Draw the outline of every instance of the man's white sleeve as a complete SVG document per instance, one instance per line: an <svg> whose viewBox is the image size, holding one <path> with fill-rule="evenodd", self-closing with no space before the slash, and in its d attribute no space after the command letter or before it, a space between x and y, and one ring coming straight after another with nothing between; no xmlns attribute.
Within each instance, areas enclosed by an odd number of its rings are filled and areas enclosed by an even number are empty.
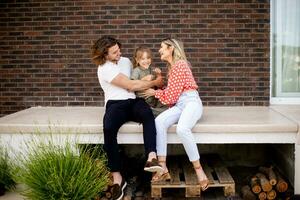
<svg viewBox="0 0 300 200"><path fill-rule="evenodd" d="M102 71L101 75L102 79L110 83L111 83L112 80L120 73L118 68L116 67L112 67L110 68L104 68Z"/></svg>

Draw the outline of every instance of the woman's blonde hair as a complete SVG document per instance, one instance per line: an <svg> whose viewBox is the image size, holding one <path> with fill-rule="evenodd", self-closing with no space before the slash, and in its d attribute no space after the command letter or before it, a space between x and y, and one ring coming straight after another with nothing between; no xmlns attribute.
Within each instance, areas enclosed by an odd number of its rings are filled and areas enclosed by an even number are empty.
<svg viewBox="0 0 300 200"><path fill-rule="evenodd" d="M150 49L146 47L142 46L140 47L138 47L134 52L132 61L133 65L133 68L135 68L139 66L138 60L139 61L143 55L144 52L146 52L150 58L152 63L152 53Z"/></svg>
<svg viewBox="0 0 300 200"><path fill-rule="evenodd" d="M184 50L183 43L180 41L175 39L167 38L163 40L162 39L162 44L163 43L170 47L170 46L174 47L174 50L172 55L173 61L173 63L177 62L179 60L183 60L187 62L187 60Z"/></svg>

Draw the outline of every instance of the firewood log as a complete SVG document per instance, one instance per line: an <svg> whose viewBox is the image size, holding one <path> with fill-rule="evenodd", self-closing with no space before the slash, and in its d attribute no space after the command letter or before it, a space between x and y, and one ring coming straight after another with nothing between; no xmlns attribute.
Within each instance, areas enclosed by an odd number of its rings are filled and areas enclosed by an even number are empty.
<svg viewBox="0 0 300 200"><path fill-rule="evenodd" d="M272 185L276 185L277 181L277 178L275 173L272 168L271 166L270 168L264 167L259 167L259 171L265 174L269 180L270 184Z"/></svg>
<svg viewBox="0 0 300 200"><path fill-rule="evenodd" d="M267 198L267 196L266 192L261 192L258 194L258 198L261 200L263 200Z"/></svg>
<svg viewBox="0 0 300 200"><path fill-rule="evenodd" d="M246 186L243 186L241 190L242 192L242 196L244 200L256 200L256 196L252 193L250 187L248 185L244 185Z"/></svg>
<svg viewBox="0 0 300 200"><path fill-rule="evenodd" d="M263 191L268 192L272 190L272 186L269 181L264 174L260 173L258 173L255 175L259 178L261 187Z"/></svg>
<svg viewBox="0 0 300 200"><path fill-rule="evenodd" d="M271 199L271 200L276 198L277 194L275 190L272 189L271 191L267 192L267 199Z"/></svg>
<svg viewBox="0 0 300 200"><path fill-rule="evenodd" d="M257 194L261 192L261 188L259 179L257 179L259 178L255 176L251 178L250 183L251 189L253 193Z"/></svg>
<svg viewBox="0 0 300 200"><path fill-rule="evenodd" d="M288 184L281 176L277 174L278 180L276 186L275 186L277 191L283 193L281 192L286 192L288 188Z"/></svg>
<svg viewBox="0 0 300 200"><path fill-rule="evenodd" d="M274 170L275 173L277 177L277 183L275 187L276 191L280 193L286 192L288 189L288 185L287 180L286 182L277 170Z"/></svg>
<svg viewBox="0 0 300 200"><path fill-rule="evenodd" d="M105 197L108 199L110 199L112 197L112 193L108 191L105 193Z"/></svg>

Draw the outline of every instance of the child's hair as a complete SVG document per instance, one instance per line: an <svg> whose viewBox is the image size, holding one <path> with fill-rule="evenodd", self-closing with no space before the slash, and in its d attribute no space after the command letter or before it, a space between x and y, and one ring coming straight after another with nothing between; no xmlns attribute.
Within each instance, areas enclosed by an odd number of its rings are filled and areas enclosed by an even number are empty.
<svg viewBox="0 0 300 200"><path fill-rule="evenodd" d="M134 51L133 60L132 58L133 68L135 68L139 66L138 60L140 60L143 55L144 51L145 52L148 54L148 58L149 56L152 62L152 53L150 49L146 47L142 46L140 47L139 47Z"/></svg>

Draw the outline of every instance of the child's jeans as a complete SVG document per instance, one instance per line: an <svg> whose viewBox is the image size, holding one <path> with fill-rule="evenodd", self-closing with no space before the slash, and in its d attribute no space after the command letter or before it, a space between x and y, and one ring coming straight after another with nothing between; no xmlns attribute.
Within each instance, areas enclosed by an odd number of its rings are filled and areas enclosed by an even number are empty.
<svg viewBox="0 0 300 200"><path fill-rule="evenodd" d="M167 156L167 131L170 126L178 122L176 132L180 138L183 144L190 161L194 161L199 160L200 156L198 150L194 137L191 130L200 118L202 115L203 109L202 102L197 91L193 90L194 91L187 91L182 93L177 102L174 106L160 114L155 120L156 127L157 133L156 141L157 145L157 156Z"/></svg>

